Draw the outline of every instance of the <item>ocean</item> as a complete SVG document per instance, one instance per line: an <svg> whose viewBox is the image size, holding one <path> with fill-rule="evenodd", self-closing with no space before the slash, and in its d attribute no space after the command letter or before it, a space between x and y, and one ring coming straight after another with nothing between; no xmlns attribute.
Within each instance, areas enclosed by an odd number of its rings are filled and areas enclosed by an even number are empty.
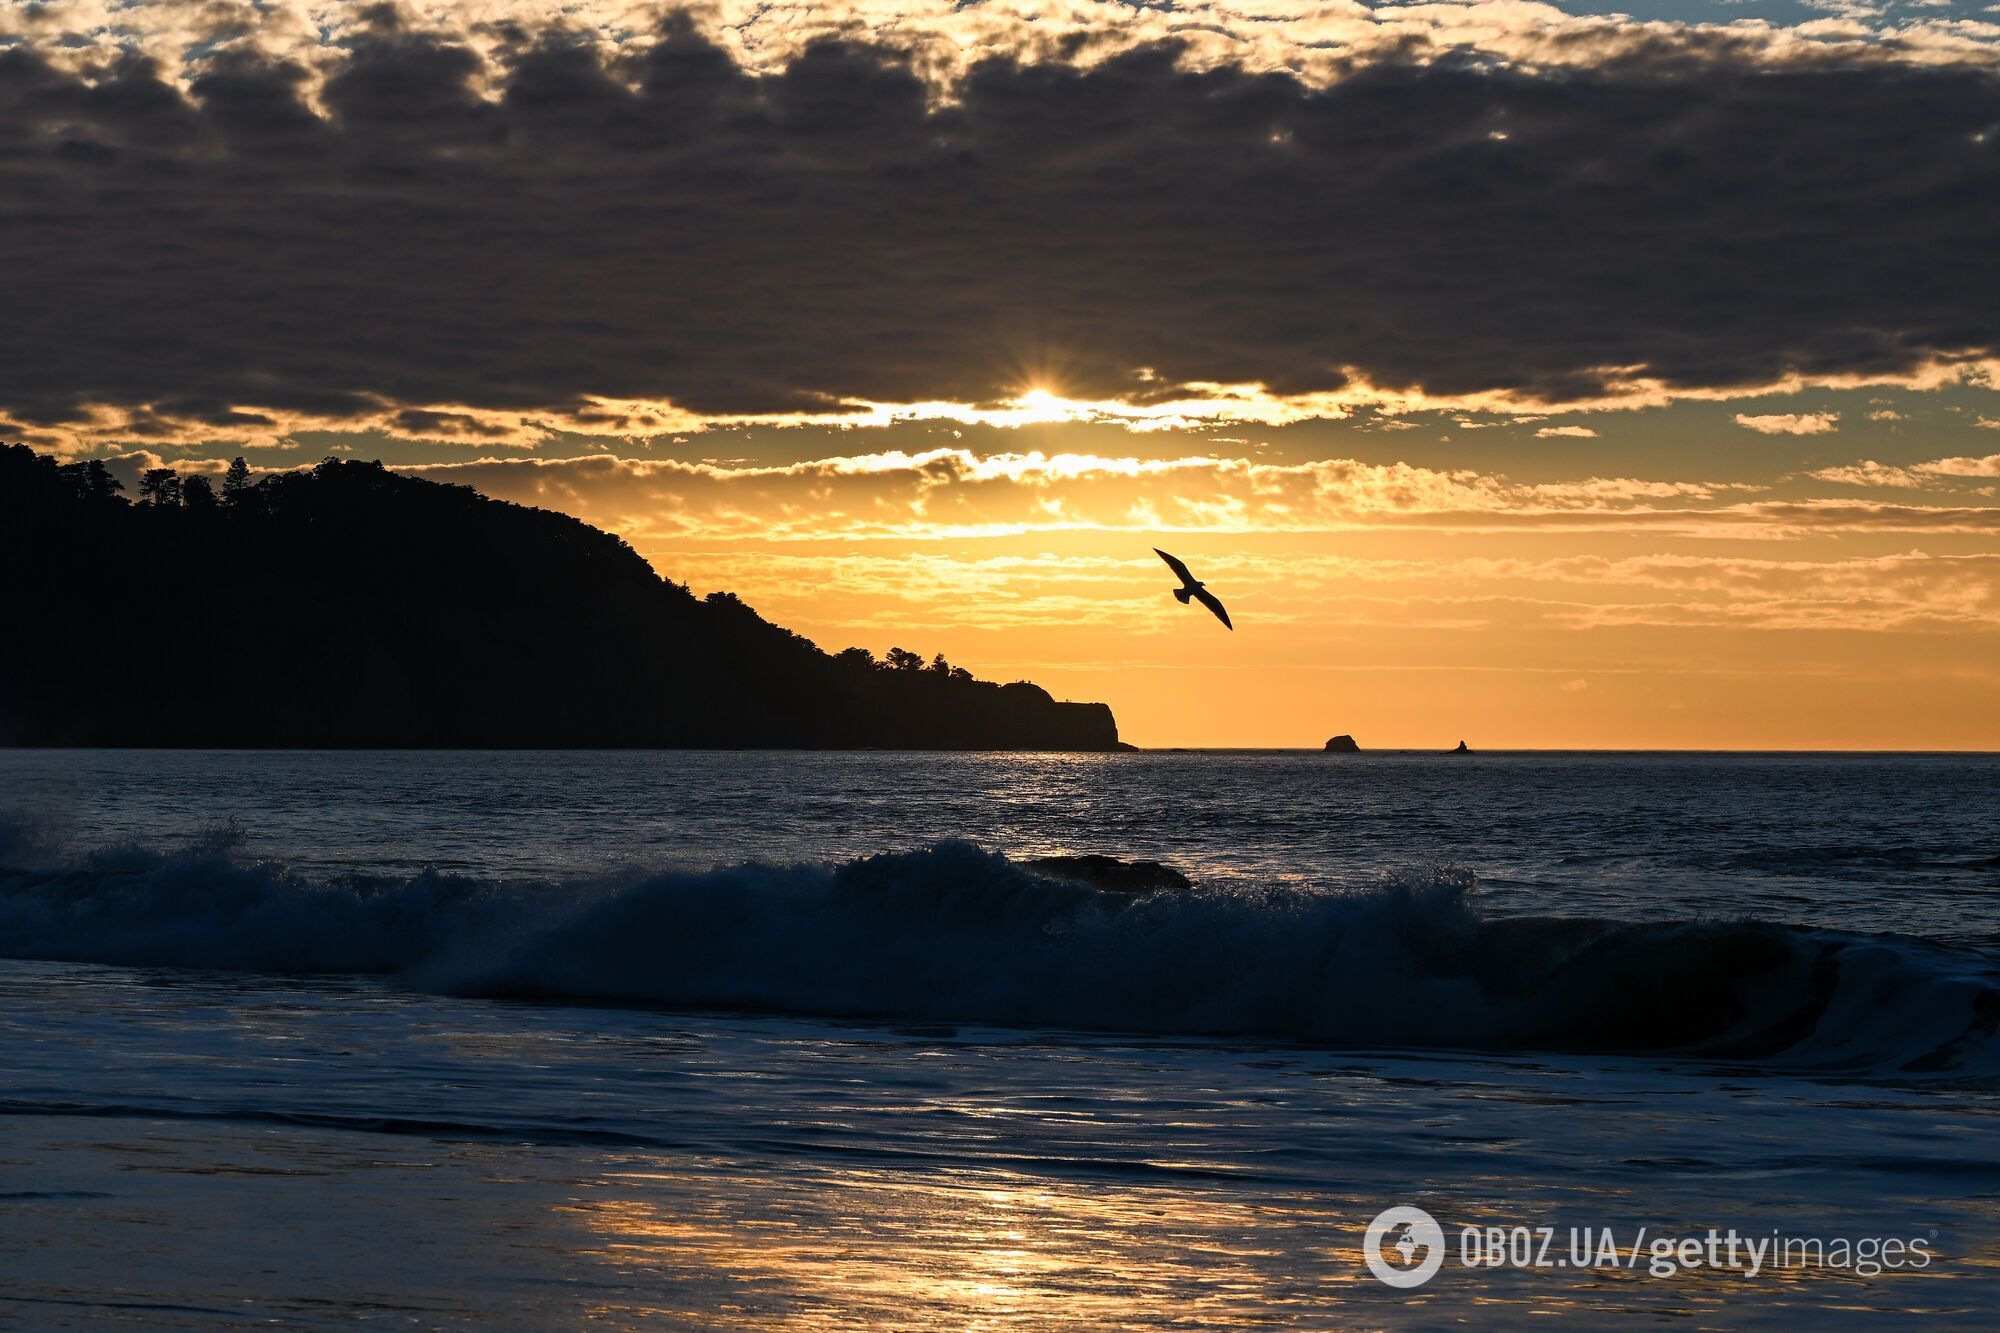
<svg viewBox="0 0 2000 1333"><path fill-rule="evenodd" d="M1112 754L1 751L0 772L0 1325L799 1328L1190 1328L1672 1323L1737 1327L1993 1323L2000 1306L2000 758L1988 756L1210 752ZM1037 873L1029 857L1089 853L1166 862L1194 887L1123 895ZM1394 1206L1422 1209L1434 1230L1369 1234Z"/></svg>

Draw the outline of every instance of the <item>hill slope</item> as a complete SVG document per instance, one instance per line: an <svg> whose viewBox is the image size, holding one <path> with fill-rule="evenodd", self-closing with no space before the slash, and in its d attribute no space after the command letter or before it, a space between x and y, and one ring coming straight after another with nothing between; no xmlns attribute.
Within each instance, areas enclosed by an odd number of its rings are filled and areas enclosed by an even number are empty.
<svg viewBox="0 0 2000 1333"><path fill-rule="evenodd" d="M15 650L0 655L0 743L194 746L807 747L1116 749L1116 725L1106 705L1058 703L1036 685L978 682L960 669L877 664L859 649L833 656L763 619L729 593L700 598L662 578L622 540L566 516L489 499L470 489L396 475L375 464L336 461L215 494L204 481L136 505L114 491L101 465L58 465L22 446L0 446L0 556L8 572L4 612Z"/></svg>

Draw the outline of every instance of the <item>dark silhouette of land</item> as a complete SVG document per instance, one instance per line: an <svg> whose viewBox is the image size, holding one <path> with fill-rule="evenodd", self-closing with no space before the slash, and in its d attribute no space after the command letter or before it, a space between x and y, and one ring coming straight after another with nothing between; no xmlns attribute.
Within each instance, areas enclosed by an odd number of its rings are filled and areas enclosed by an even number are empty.
<svg viewBox="0 0 2000 1333"><path fill-rule="evenodd" d="M623 540L564 515L493 500L471 490L389 473L378 464L338 461L254 481L240 460L220 482L163 468L144 474L135 504L100 461L64 466L23 446L0 446L0 543L9 649L0 655L0 744L228 747L606 747L639 746L1111 750L1120 746L1108 706L1057 702L1033 683L987 683L944 661L894 648L885 662L858 648L830 655L721 592L701 598L657 573Z"/></svg>

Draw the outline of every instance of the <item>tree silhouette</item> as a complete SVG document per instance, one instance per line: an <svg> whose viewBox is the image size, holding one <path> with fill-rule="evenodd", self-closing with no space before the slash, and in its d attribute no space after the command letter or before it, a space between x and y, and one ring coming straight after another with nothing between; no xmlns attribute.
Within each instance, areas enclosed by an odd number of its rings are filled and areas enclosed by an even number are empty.
<svg viewBox="0 0 2000 1333"><path fill-rule="evenodd" d="M181 484L179 476L173 468L162 468L146 469L141 476L139 491L142 501L158 508L177 507L181 504Z"/></svg>
<svg viewBox="0 0 2000 1333"><path fill-rule="evenodd" d="M240 503L251 488L250 472L244 457L238 456L232 460L225 473L222 485L222 497L224 502L233 506Z"/></svg>
<svg viewBox="0 0 2000 1333"><path fill-rule="evenodd" d="M191 511L206 513L214 510L219 505L213 484L207 476L202 474L194 474L181 479L181 499L185 507Z"/></svg>
<svg viewBox="0 0 2000 1333"><path fill-rule="evenodd" d="M100 460L93 459L84 463L70 465L61 470L73 480L76 495L87 502L99 505L122 501L120 494L124 489L123 485Z"/></svg>

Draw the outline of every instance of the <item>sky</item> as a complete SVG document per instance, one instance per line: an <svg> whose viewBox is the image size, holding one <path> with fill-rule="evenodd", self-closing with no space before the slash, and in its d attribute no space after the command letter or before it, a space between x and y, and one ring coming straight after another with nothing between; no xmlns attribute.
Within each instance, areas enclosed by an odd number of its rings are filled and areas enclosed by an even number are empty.
<svg viewBox="0 0 2000 1333"><path fill-rule="evenodd" d="M13 317L0 326L0 437L122 467L285 469L348 455L572 514L622 535L669 578L742 598L827 648L899 646L1115 708L1124 738L1146 746L1313 745L1341 732L1375 747L1995 748L2000 734L2000 4L1662 0L1643 5L1186 3L527 4L506 0L397 4L0 2L0 264ZM1231 608L1235 632L1172 600L1155 545L1181 555Z"/></svg>

